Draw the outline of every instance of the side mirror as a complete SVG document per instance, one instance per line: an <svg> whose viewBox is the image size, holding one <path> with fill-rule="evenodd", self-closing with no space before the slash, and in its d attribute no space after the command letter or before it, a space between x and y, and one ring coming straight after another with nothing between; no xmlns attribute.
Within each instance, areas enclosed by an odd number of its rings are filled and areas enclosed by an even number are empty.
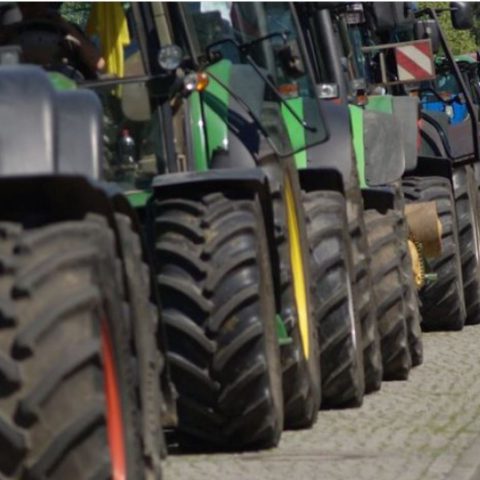
<svg viewBox="0 0 480 480"><path fill-rule="evenodd" d="M432 51L435 55L439 51L440 47L440 37L437 23L431 19L427 19L425 20L419 20L414 23L414 37L416 40L420 40L429 38L431 41Z"/></svg>
<svg viewBox="0 0 480 480"><path fill-rule="evenodd" d="M454 29L459 30L467 30L473 28L473 12L472 5L467 2L450 2L451 15L451 19Z"/></svg>

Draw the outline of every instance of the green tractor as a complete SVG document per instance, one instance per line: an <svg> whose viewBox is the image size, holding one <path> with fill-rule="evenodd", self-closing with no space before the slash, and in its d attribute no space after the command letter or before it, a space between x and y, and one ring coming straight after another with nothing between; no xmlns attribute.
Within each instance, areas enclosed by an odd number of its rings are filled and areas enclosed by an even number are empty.
<svg viewBox="0 0 480 480"><path fill-rule="evenodd" d="M476 123L469 120L453 125L444 113L428 111L422 108L420 124L419 153L411 148L403 177L403 192L407 202L435 201L443 229L442 235L443 251L439 257L428 262L438 281L427 282L420 292L421 299L422 327L426 329L457 329L462 327L464 322L476 323L478 299L477 249L476 190L474 179ZM405 132L414 130L416 119L405 120L407 116L398 102L420 97L420 104L426 91L438 94L432 84L435 79L435 72L430 72L429 77L406 80L400 76L396 49L424 44L425 31L437 31L436 40L432 41L433 51L442 47L450 70L450 81L455 82L469 111L473 110L460 74L457 70L433 10L400 16L404 11L402 6L386 3L366 4L333 8L329 14L334 21L337 40L343 47L342 63L348 75L342 74L342 66L338 65L337 71L329 72L331 81L342 82L344 92L354 103L358 93L363 102L365 92L373 94L373 99L387 105L394 115L397 108ZM457 17L464 16L464 7L458 6L453 9L454 25L462 26ZM416 142L409 140L410 147ZM418 40L411 42L415 35ZM426 14L431 19L423 19Z"/></svg>
<svg viewBox="0 0 480 480"><path fill-rule="evenodd" d="M379 369L378 349L370 349L375 341L373 312L368 305L368 293L363 295L367 336L363 337L351 284L361 255L354 266L350 251L341 178L335 170L314 166L305 170L297 180L297 162L306 157L306 150L325 141L327 133L317 101L308 61L305 56L295 13L289 4L210 4L206 2L172 6L168 9L174 25L172 41L182 46L195 67L208 76L210 82L205 91L191 95L183 107L186 120L186 145L194 149L184 156L201 159L201 169L223 170L240 167L249 170L259 168L266 173L271 193L271 204L273 208L275 256L280 262L276 280L277 307L289 335L292 330L292 294L282 284L282 271L288 274L288 238L290 238L290 258L301 258L295 251L304 250L304 288L312 289L313 324L317 334L320 347L320 368L322 375L322 406L328 407L361 405L364 391L362 347L366 349L369 363L372 350ZM302 275L292 268L293 287ZM290 378L284 374L284 390L292 388ZM293 211L299 220L298 227L290 223L291 215Z"/></svg>
<svg viewBox="0 0 480 480"><path fill-rule="evenodd" d="M425 329L461 329L464 323L475 324L480 321L480 279L478 238L479 224L475 171L478 167L479 153L477 114L465 81L453 56L439 24L436 10L429 8L423 11L414 12L400 24L394 26L399 38L424 40L430 38L432 50L436 57L435 70L429 80L408 82L402 87L389 86L395 95L415 94L419 97L421 105L421 140L418 161L415 169L408 172L403 181L406 201L428 200L435 201L442 222L444 250L441 256L430 264L439 281L425 287L421 294L422 302L423 325ZM469 28L471 17L468 4L452 3L450 8L453 26L458 29ZM430 108L428 99L433 96L448 107L443 112ZM454 121L455 102L461 103L468 114L458 121ZM386 29L380 20L376 30L382 41L388 41ZM384 73L388 84L391 80L392 66L387 63ZM444 91L445 87L454 99L448 99Z"/></svg>
<svg viewBox="0 0 480 480"><path fill-rule="evenodd" d="M164 338L146 265L147 253L141 242L140 227L137 216L121 192L101 180L102 149L100 104L95 95L87 90L62 92L55 91L49 78L38 66L18 65L18 47L4 46L1 51L0 88L2 153L0 157L2 210L0 225L1 274L0 371L0 476L5 479L48 478L98 478L159 479L161 475L161 457L166 453L161 424L175 421L175 406L168 371L164 366Z"/></svg>
<svg viewBox="0 0 480 480"><path fill-rule="evenodd" d="M9 19L6 62L17 52L26 63L39 63L50 71L49 95L53 95L51 85L62 92L54 95L92 96L90 89L103 101L105 132L100 142L99 123L84 123L96 146L90 171L82 171L70 150L78 146L68 136L61 153L73 173L77 172L84 185L99 184L112 210L128 214L136 236L141 235L148 248L142 249L138 237L125 246L125 250L141 257L123 262L125 274L140 277L134 293L143 301L161 299L162 314L148 306L137 312L146 329L157 329L156 335L140 331L141 338L157 344L150 356L126 337L125 341L142 357L130 363L139 377L135 398L148 403L137 406L143 417L145 455L156 453L155 466L162 448L153 448L153 440L160 441L159 425L176 428L181 443L196 448L238 449L271 447L278 443L284 425L295 428L312 426L316 418L320 402L320 381L317 334L313 327L309 269L297 173L287 160L281 160L271 141L260 136L254 122L250 126L253 141L262 141L262 154L251 157L251 163L229 168L201 168L202 151L194 152L184 124L186 103L207 84L165 38L171 35L168 25L175 20L163 4L62 4L57 14L93 34L104 51L108 71L101 76L78 67L78 52L64 46L65 30L52 28L51 21ZM47 190L31 201L52 209L54 195L69 194L59 207L64 215L74 209L74 188ZM78 118L70 112L61 117L55 112L55 118L72 137L79 128ZM178 429L169 386L169 368L177 389ZM86 213L97 197L85 188L82 213ZM161 376L154 368L166 348L167 366ZM111 227L120 232L126 222L113 215ZM44 65L45 51L37 45L49 45L52 62ZM132 320L124 326L133 335L137 328ZM137 450L129 444L123 449L135 458ZM10 473L10 452L5 467L6 475ZM279 103L275 98L270 104L274 111ZM138 478L142 475L127 472L127 477ZM248 109L239 112L254 119ZM16 415L9 406L4 406L9 415ZM164 404L156 398L163 392ZM319 142L327 132L319 131ZM117 301L117 309L128 302ZM79 134L79 141L89 145ZM163 329L169 342L164 342Z"/></svg>
<svg viewBox="0 0 480 480"><path fill-rule="evenodd" d="M385 379L406 379L411 366L421 364L423 356L416 287L412 273L412 266L403 204L399 189L399 182L405 166L405 155L412 132L408 136L397 135L401 128L398 118L373 99L366 109L353 104L351 88L355 87L359 96L363 91L360 77L351 87L346 81L352 69L343 59L345 45L339 31L339 19L333 13L343 6L336 4L329 5L312 3L307 5L297 5L303 32L314 67L315 81L325 100L323 109L328 112L327 119L337 137L343 137L343 149L335 148L335 141L309 152L308 163L317 163L339 169L348 188L347 200L352 239L361 219L363 241L372 259L371 270L374 280L372 288L377 299L377 316ZM407 114L416 118L417 106L414 101L404 106ZM322 155L321 147L328 151L330 155ZM413 144L416 139L416 128L413 132Z"/></svg>

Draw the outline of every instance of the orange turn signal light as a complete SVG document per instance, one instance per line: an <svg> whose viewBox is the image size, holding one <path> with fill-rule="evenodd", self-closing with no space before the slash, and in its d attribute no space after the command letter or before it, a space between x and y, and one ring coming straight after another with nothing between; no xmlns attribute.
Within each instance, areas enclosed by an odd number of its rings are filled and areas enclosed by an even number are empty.
<svg viewBox="0 0 480 480"><path fill-rule="evenodd" d="M198 72L197 75L197 79L196 90L200 92L205 90L209 83L209 79L207 73L203 72Z"/></svg>

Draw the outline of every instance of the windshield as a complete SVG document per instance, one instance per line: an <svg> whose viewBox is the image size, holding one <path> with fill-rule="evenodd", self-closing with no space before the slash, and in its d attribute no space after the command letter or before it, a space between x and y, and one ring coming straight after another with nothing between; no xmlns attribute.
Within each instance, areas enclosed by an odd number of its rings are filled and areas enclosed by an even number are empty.
<svg viewBox="0 0 480 480"><path fill-rule="evenodd" d="M187 2L182 5L187 30L195 59L201 65L210 56L207 71L214 75L212 83L201 101L208 103L211 109L220 98L227 108L226 114L241 110L235 98L240 97L252 116L257 120L273 148L281 155L287 155L325 140L327 135L320 113L314 86L307 73L305 60L300 46L295 23L288 3L220 2ZM249 148L258 151L261 147L261 139L248 142ZM221 146L228 147L230 131L223 140ZM258 134L253 128L249 128L249 136ZM219 129L210 123L204 127ZM211 137L211 133L207 131L207 137Z"/></svg>

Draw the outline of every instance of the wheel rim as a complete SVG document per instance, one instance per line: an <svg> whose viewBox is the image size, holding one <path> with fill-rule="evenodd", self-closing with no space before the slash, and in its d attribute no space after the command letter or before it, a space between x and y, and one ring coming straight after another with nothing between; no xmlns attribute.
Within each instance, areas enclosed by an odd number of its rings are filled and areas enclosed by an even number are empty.
<svg viewBox="0 0 480 480"><path fill-rule="evenodd" d="M107 433L112 469L112 480L126 480L126 464L124 444L123 442L124 434L121 403L118 386L113 349L109 328L106 321L102 321L101 331L102 355L103 362L104 378L106 401Z"/></svg>
<svg viewBox="0 0 480 480"><path fill-rule="evenodd" d="M309 356L309 324L305 276L301 246L299 227L292 186L290 178L287 175L284 182L285 188L285 197L287 220L287 225L289 237L289 246L294 294L304 355L308 360Z"/></svg>

